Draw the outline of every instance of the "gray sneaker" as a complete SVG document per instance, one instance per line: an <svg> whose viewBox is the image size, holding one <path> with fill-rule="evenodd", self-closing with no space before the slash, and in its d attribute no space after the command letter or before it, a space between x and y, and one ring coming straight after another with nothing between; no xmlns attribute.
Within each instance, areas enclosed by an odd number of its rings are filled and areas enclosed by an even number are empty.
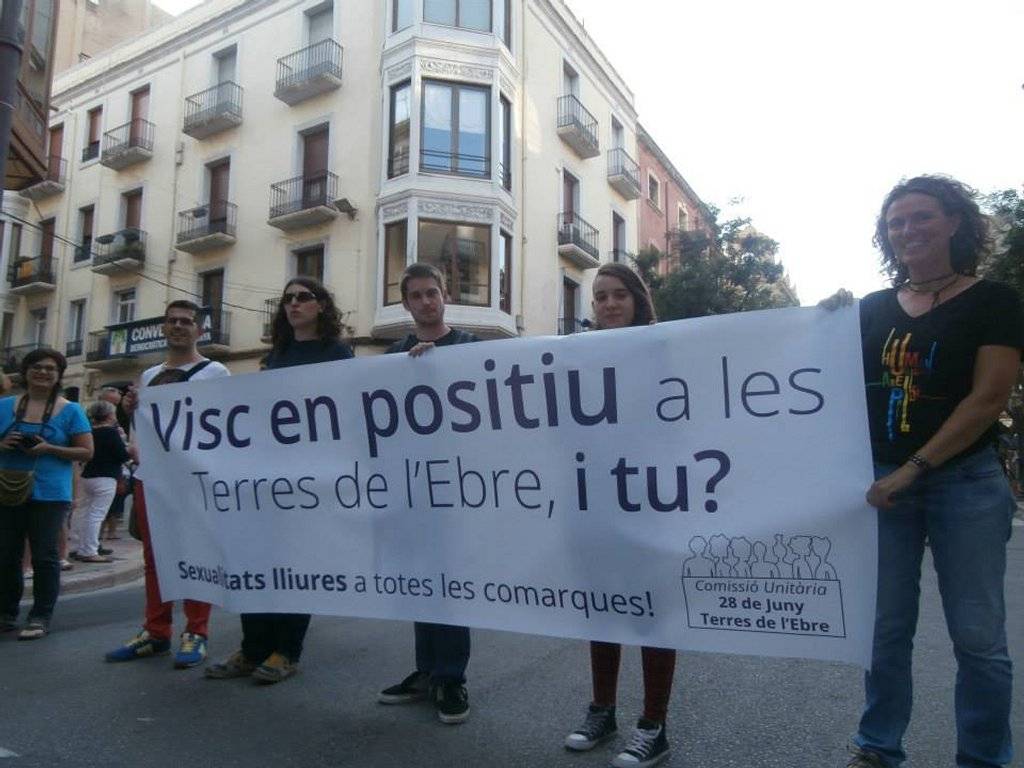
<svg viewBox="0 0 1024 768"><path fill-rule="evenodd" d="M586 751L592 749L600 743L614 736L617 732L617 726L615 716L615 707L602 707L591 703L584 723L566 737L564 744L565 748L575 751Z"/></svg>

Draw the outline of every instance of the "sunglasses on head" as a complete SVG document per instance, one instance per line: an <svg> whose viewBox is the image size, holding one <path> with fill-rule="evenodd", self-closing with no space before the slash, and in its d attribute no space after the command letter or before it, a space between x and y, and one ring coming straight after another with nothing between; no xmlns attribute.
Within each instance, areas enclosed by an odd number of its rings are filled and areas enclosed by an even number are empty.
<svg viewBox="0 0 1024 768"><path fill-rule="evenodd" d="M294 300L300 303L305 303L316 300L315 294L309 291L299 291L295 292L287 292L282 295L281 303L286 305L291 303Z"/></svg>

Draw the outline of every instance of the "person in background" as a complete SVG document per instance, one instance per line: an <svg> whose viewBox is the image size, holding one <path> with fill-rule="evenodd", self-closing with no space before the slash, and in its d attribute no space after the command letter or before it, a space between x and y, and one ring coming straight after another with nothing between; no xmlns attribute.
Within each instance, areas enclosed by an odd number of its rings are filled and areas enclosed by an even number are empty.
<svg viewBox="0 0 1024 768"><path fill-rule="evenodd" d="M213 379L231 375L223 364L204 357L199 353L196 345L201 332L201 308L191 301L177 300L168 304L165 313L163 331L167 346L167 357L165 362L145 370L141 375L139 385L143 387L171 383ZM164 655L170 653L173 603L162 600L156 572L142 481L136 480L133 490L133 507L143 544L145 588L145 618L142 630L127 642L106 654L105 659L110 662L123 662ZM172 663L177 670L199 666L207 657L208 627L211 605L200 601L183 600L187 625ZM134 413L138 403L137 390L133 388L126 394L123 404L127 412Z"/></svg>
<svg viewBox="0 0 1024 768"><path fill-rule="evenodd" d="M906 759L902 742L912 711L912 649L918 615L920 570L927 537L957 665L954 706L957 729L956 765L966 768L993 768L1011 763L1012 666L1007 647L1004 594L1006 551L1015 506L994 449L995 425L1014 384L1024 345L1024 318L1019 297L1010 287L976 277L976 268L990 246L987 222L968 187L949 177L921 176L901 182L887 194L878 217L874 239L893 286L862 298L860 311L867 405L876 480L867 492L867 501L878 510L878 588L872 664L865 677L866 700L848 768L896 768Z"/></svg>
<svg viewBox="0 0 1024 768"><path fill-rule="evenodd" d="M0 469L33 472L30 492L26 485L25 498L0 506L0 633L16 630L24 582L22 559L26 537L30 545L33 570L33 604L18 637L22 640L40 639L48 634L60 587L59 531L65 520L72 498L72 463L91 459L93 449L91 428L80 406L59 396L66 363L65 357L54 349L40 348L27 353L20 364L26 391L21 397L0 398Z"/></svg>
<svg viewBox="0 0 1024 768"><path fill-rule="evenodd" d="M79 483L79 497L72 535L70 558L86 563L111 563L111 557L99 551L99 533L115 493L117 483L123 464L131 458L117 425L115 408L109 401L100 400L88 407L87 413L93 429L94 452L92 459L83 467Z"/></svg>
<svg viewBox="0 0 1024 768"><path fill-rule="evenodd" d="M341 339L341 319L331 295L319 281L306 277L296 277L287 284L278 305L272 326L272 349L265 361L266 370L349 359L353 357L352 349ZM262 683L272 684L283 681L296 673L311 617L307 614L241 614L242 634L241 648L222 661L208 666L205 671L206 678L225 679L250 676Z"/></svg>
<svg viewBox="0 0 1024 768"><path fill-rule="evenodd" d="M676 651L672 649L641 647L644 689L644 710L624 749L614 757L611 764L617 768L650 768L668 758L670 753L666 732L667 712L676 662ZM598 269L592 288L592 305L596 329L603 330L652 325L656 322L656 315L649 289L635 272L623 263L605 263ZM595 641L590 643L590 661L593 695L584 723L565 738L564 746L571 751L588 751L617 734L616 709L618 679L622 649L621 644Z"/></svg>
<svg viewBox="0 0 1024 768"><path fill-rule="evenodd" d="M439 720L447 725L465 722L469 715L469 705L465 674L470 655L470 632L468 627L416 622L414 626L416 670L400 682L381 691L377 700L383 704L400 704L428 699L433 703ZM388 348L388 353L406 353L415 358L437 347L480 341L475 335L448 326L444 321L445 307L448 294L444 276L436 267L425 263L414 263L405 270L400 285L403 307L411 314L416 330Z"/></svg>

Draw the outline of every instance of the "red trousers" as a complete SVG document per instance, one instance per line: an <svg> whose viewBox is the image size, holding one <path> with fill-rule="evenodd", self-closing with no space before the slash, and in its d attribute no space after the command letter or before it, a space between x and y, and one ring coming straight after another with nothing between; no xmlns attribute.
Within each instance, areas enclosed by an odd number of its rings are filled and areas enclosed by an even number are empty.
<svg viewBox="0 0 1024 768"><path fill-rule="evenodd" d="M133 488L133 508L143 545L145 588L146 597L144 629L148 631L152 637L160 639L170 639L172 634L173 602L164 602L161 597L155 566L142 482L136 479ZM204 602L185 600L183 606L187 622L186 631L207 637L211 605Z"/></svg>

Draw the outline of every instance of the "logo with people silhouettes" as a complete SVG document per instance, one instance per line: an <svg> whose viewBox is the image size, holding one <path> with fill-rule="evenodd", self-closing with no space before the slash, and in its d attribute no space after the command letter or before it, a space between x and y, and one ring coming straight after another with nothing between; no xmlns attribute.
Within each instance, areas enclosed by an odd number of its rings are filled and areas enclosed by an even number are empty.
<svg viewBox="0 0 1024 768"><path fill-rule="evenodd" d="M696 534L689 541L690 555L682 563L682 584L689 628L708 629L842 638L846 636L841 579L829 558L833 544L828 537L803 534L789 535L776 533L772 542L718 533L707 538Z"/></svg>

